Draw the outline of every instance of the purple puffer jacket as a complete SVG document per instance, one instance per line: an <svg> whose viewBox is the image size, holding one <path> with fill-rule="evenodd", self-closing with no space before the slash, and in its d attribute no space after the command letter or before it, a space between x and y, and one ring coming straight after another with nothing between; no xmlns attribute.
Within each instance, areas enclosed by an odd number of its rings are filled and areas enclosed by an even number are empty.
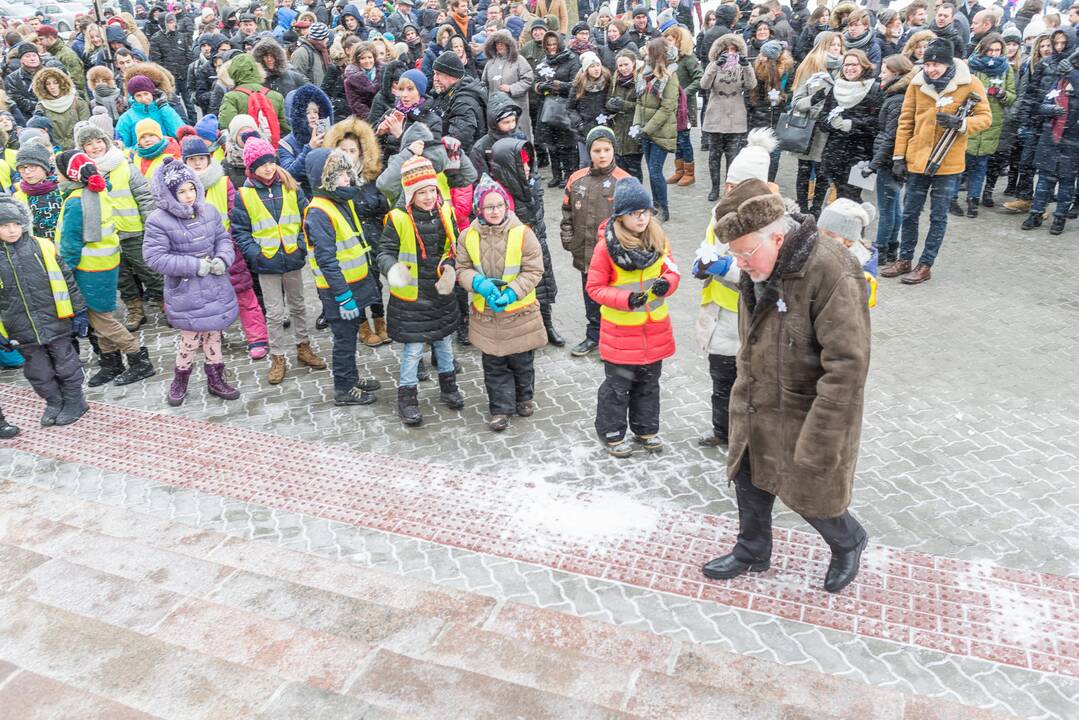
<svg viewBox="0 0 1079 720"><path fill-rule="evenodd" d="M221 258L227 269L234 261L233 244L217 210L204 201L204 190L194 173L177 160L166 164L154 174L151 185L157 208L146 220L143 244L144 258L148 266L164 276L164 300L169 323L176 329L199 332L224 330L238 318L238 304L228 274L198 277L199 258ZM186 173L181 180L194 182L198 196L194 208L181 204L167 188L165 178L172 182Z"/></svg>

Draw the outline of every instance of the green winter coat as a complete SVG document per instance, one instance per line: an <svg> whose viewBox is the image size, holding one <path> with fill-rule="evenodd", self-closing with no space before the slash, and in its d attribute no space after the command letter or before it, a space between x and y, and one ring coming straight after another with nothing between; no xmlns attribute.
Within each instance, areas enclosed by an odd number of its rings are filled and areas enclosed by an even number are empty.
<svg viewBox="0 0 1079 720"><path fill-rule="evenodd" d="M84 65L80 57L58 37L53 45L48 51L51 56L62 64L75 85L77 94L81 97L86 97L86 89Z"/></svg>
<svg viewBox="0 0 1079 720"><path fill-rule="evenodd" d="M638 95L633 124L641 127L641 133L668 152L674 152L676 148L677 128L677 114L679 83L676 75L672 73L664 86L660 97L656 96L650 89L645 89ZM638 80L638 85L643 88L643 75Z"/></svg>
<svg viewBox="0 0 1079 720"><path fill-rule="evenodd" d="M256 92L264 87L265 73L251 55L243 54L236 56L219 70L218 80L231 89L224 95L219 113L219 125L225 128L237 114L247 114L248 102L248 95L233 89L238 87ZM286 136L291 130L284 112L284 97L275 90L269 90L267 97L277 113L281 137Z"/></svg>
<svg viewBox="0 0 1079 720"><path fill-rule="evenodd" d="M635 85L631 84L627 87L620 86L615 75L609 91L607 113L609 119L607 123L614 133L616 140L616 154L620 156L640 155L642 151L638 139L629 135L629 130L634 123L636 100ZM612 110L611 103L612 98L620 98L623 102L622 110L617 111Z"/></svg>
<svg viewBox="0 0 1079 720"><path fill-rule="evenodd" d="M992 78L982 72L973 72L974 76L981 80L987 91L995 85L1003 88L1004 92L1003 96L987 97L992 113L992 123L990 127L978 133L970 135L966 150L967 155L979 157L992 155L997 152L1001 135L1005 111L1009 107L1015 102L1017 96L1015 72L1010 65L1002 77Z"/></svg>
<svg viewBox="0 0 1079 720"><path fill-rule="evenodd" d="M698 115L697 98L701 79L703 75L703 70L697 57L693 53L679 56L676 64L677 70L676 72L680 86L685 90L687 97L687 102L690 126L695 128L698 124Z"/></svg>

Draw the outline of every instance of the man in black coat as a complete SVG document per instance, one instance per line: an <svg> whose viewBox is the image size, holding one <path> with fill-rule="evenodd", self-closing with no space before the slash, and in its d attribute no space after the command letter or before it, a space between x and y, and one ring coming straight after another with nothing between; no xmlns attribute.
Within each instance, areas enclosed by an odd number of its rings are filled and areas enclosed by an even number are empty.
<svg viewBox="0 0 1079 720"><path fill-rule="evenodd" d="M434 111L442 120L443 135L455 138L461 143L461 150L467 154L486 129L486 103L484 89L475 78L465 76L465 69L459 57L453 52L446 50L433 63Z"/></svg>
<svg viewBox="0 0 1079 720"><path fill-rule="evenodd" d="M15 49L14 57L19 63L18 69L8 74L4 80L4 87L10 102L14 103L25 119L29 119L34 113L34 109L38 99L32 89L33 78L42 66L40 55L36 46L28 42L20 43Z"/></svg>
<svg viewBox="0 0 1079 720"><path fill-rule="evenodd" d="M162 66L172 74L176 82L176 91L189 113L194 109L187 77L187 69L192 60L191 40L178 30L178 22L176 16L170 13L164 16L164 26L150 38L150 60Z"/></svg>

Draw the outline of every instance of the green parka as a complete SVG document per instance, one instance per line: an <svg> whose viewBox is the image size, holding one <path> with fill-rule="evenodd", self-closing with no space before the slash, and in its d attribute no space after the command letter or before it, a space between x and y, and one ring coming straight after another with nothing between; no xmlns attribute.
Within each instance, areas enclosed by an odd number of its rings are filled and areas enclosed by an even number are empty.
<svg viewBox="0 0 1079 720"><path fill-rule="evenodd" d="M646 136L666 151L674 152L676 148L677 128L677 111L679 86L677 75L672 72L664 82L645 75L650 70L646 69L638 79L637 86L638 95L633 124L641 127L641 136ZM658 97L655 88L662 84Z"/></svg>
<svg viewBox="0 0 1079 720"><path fill-rule="evenodd" d="M1005 110L1015 102L1017 96L1015 70L1009 65L1007 71L1001 76L994 78L982 72L973 72L974 76L981 80L987 92L994 86L1002 88L1004 94L987 97L992 114L992 124L986 130L970 135L967 146L966 153L978 157L992 155L997 152L1002 131Z"/></svg>
<svg viewBox="0 0 1079 720"><path fill-rule="evenodd" d="M234 89L241 88L257 92L265 86L265 72L251 55L242 54L236 56L218 71L218 80L230 90L223 97L219 114L219 125L225 128L237 114L247 114L248 96ZM277 113L281 137L286 136L291 130L284 112L284 97L276 91L269 90L267 97Z"/></svg>

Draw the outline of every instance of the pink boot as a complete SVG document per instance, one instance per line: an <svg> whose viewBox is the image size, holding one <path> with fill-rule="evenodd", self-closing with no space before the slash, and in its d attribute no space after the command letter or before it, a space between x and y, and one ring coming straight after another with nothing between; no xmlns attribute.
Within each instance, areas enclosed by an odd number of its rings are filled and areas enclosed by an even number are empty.
<svg viewBox="0 0 1079 720"><path fill-rule="evenodd" d="M252 360L259 360L263 359L268 355L269 349L265 343L254 343L249 346L249 355Z"/></svg>
<svg viewBox="0 0 1079 720"><path fill-rule="evenodd" d="M207 363L205 367L208 383L208 390L210 394L214 395L226 400L234 400L240 398L240 393L238 389L228 384L224 376L224 363L213 364Z"/></svg>
<svg viewBox="0 0 1079 720"><path fill-rule="evenodd" d="M175 407L182 404L187 394L189 378L192 372L192 367L185 370L174 368L174 377L167 394L167 401L169 405Z"/></svg>

